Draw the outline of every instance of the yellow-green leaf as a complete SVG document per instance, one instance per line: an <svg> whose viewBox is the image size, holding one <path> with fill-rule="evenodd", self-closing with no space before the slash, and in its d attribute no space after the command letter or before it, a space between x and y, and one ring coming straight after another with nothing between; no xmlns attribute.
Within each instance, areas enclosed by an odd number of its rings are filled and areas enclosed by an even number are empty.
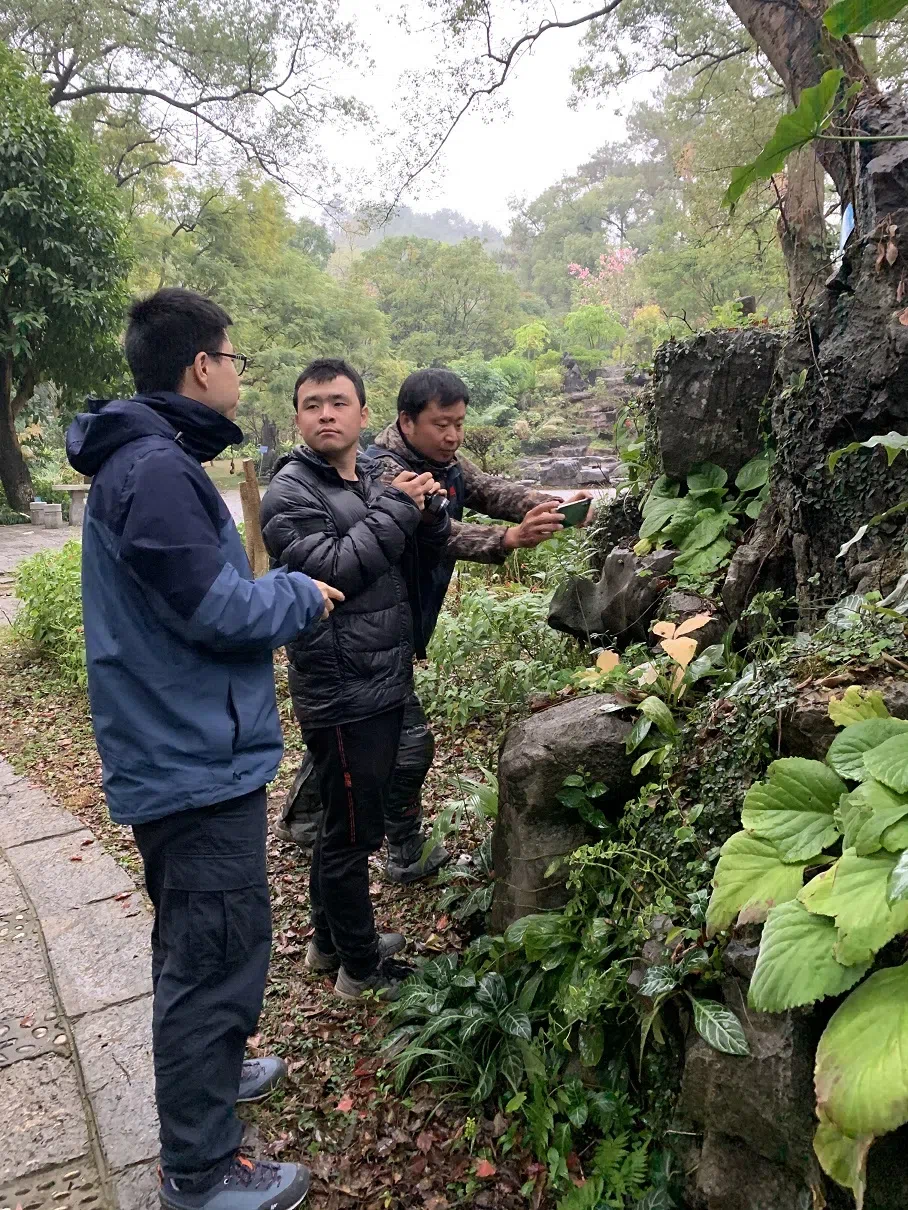
<svg viewBox="0 0 908 1210"><path fill-rule="evenodd" d="M758 837L749 832L738 832L723 845L713 879L713 890L706 917L707 928L710 935L729 927L736 919L739 924L764 921L771 907L795 898L802 888L804 870L816 858L796 863L784 863L772 842Z"/></svg>
<svg viewBox="0 0 908 1210"><path fill-rule="evenodd" d="M836 926L829 917L811 914L797 899L772 908L763 931L757 963L749 989L749 1002L757 1011L778 1012L809 1004L829 996L838 996L853 987L871 966L870 961L846 967L835 959L834 949L837 939Z"/></svg>
<svg viewBox="0 0 908 1210"><path fill-rule="evenodd" d="M896 936L908 928L908 902L897 902L890 907L888 900L888 885L898 859L895 854L879 852L860 857L853 849L847 849L831 869L808 883L797 897L813 913L834 917L839 934L834 953L837 960L847 966L869 961L875 953Z"/></svg>
<svg viewBox="0 0 908 1210"><path fill-rule="evenodd" d="M850 994L831 1019L818 1045L815 1073L815 1083L818 1107L825 1119L853 1138L882 1135L896 1129L908 1120L908 966L903 965L876 972Z"/></svg>

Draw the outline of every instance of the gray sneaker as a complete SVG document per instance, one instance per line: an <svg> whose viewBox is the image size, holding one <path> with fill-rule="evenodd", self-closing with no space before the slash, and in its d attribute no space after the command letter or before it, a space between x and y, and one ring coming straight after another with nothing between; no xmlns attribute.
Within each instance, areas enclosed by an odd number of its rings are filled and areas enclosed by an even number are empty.
<svg viewBox="0 0 908 1210"><path fill-rule="evenodd" d="M287 1064L283 1059L273 1056L247 1060L243 1063L237 1103L249 1103L263 1100L281 1083L287 1074Z"/></svg>
<svg viewBox="0 0 908 1210"><path fill-rule="evenodd" d="M198 1193L183 1192L172 1178L165 1178L162 1182L159 1195L161 1206L166 1210L294 1210L306 1199L310 1184L310 1174L303 1165L262 1162L237 1154L233 1159L225 1176L211 1188Z"/></svg>
<svg viewBox="0 0 908 1210"><path fill-rule="evenodd" d="M422 851L425 846L424 840L420 836L418 845L388 845L388 858L385 869L386 877L392 882L399 884L408 884L430 877L451 861L451 853L441 845L437 845L423 858Z"/></svg>
<svg viewBox="0 0 908 1210"><path fill-rule="evenodd" d="M379 969L374 975L361 980L353 979L341 965L335 985L335 990L339 997L348 1001L362 1000L367 992L386 1003L397 1000L401 994L403 982L416 972L414 968L404 963L385 958L381 962Z"/></svg>
<svg viewBox="0 0 908 1210"><path fill-rule="evenodd" d="M341 965L338 953L326 954L319 950L314 940L310 940L303 965L309 970L320 973L332 973L339 970ZM386 933L379 936L379 952L382 959L393 956L403 950L406 945L406 938L400 933Z"/></svg>

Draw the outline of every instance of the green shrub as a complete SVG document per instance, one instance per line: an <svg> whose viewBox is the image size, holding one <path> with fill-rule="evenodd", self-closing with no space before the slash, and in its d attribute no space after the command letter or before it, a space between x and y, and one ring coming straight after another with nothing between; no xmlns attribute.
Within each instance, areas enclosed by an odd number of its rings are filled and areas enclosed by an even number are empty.
<svg viewBox="0 0 908 1210"><path fill-rule="evenodd" d="M486 718L499 718L504 724L510 716L524 712L530 693L553 693L566 684L577 661L575 642L549 628L546 623L550 593L527 591L514 584L491 589L479 587L460 593L456 591L447 609L441 615L430 648L430 663L416 669L416 688L430 714L460 725Z"/></svg>
<svg viewBox="0 0 908 1210"><path fill-rule="evenodd" d="M463 380L469 389L471 409L482 414L488 409L503 405L513 405L514 400L508 378L491 363L484 360L478 354L452 362L449 368Z"/></svg>
<svg viewBox="0 0 908 1210"><path fill-rule="evenodd" d="M82 686L86 685L86 674L81 589L81 544L71 540L59 550L40 552L19 565L16 572L15 592L23 604L13 624L13 631L19 641L32 649L39 658L53 664L62 678L72 685Z"/></svg>
<svg viewBox="0 0 908 1210"><path fill-rule="evenodd" d="M493 359L490 363L494 369L502 375L508 382L512 396L517 400L534 390L536 383L536 375L534 363L522 357L510 355Z"/></svg>

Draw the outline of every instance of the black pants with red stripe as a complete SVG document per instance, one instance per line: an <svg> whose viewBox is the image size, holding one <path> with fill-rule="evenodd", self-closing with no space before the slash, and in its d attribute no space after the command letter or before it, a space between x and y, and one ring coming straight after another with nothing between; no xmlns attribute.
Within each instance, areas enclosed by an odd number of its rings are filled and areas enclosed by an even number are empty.
<svg viewBox="0 0 908 1210"><path fill-rule="evenodd" d="M316 767L324 814L311 861L310 897L315 943L324 954L337 952L347 973L356 980L375 974L379 964L378 940L370 897L368 857L382 846L385 830L384 814L396 762L403 717L403 706L358 722L331 727L303 730L303 737Z"/></svg>

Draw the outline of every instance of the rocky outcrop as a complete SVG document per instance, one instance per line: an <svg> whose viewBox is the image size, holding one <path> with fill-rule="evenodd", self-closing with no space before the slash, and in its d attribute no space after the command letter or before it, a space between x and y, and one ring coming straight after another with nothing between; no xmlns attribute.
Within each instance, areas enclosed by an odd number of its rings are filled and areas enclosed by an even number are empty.
<svg viewBox="0 0 908 1210"><path fill-rule="evenodd" d="M781 344L781 334L763 327L728 331L708 331L682 341L670 341L660 347L654 361L654 377L648 395L653 412L660 455L665 474L673 478L683 479L694 464L709 460L727 471L731 479L761 448L760 421L770 391Z"/></svg>
<svg viewBox="0 0 908 1210"><path fill-rule="evenodd" d="M547 709L510 728L504 737L499 756L499 811L492 842L495 883L491 925L492 933L503 932L514 920L531 913L559 908L566 902L564 873L545 874L555 857L567 854L595 837L576 811L560 803L557 797L566 777L581 768L607 786L606 794L595 804L609 817L619 814L634 788L630 768L633 758L625 752L625 741L632 724L615 711L615 701L606 695L590 695Z"/></svg>
<svg viewBox="0 0 908 1210"><path fill-rule="evenodd" d="M677 552L663 550L640 558L629 549L615 546L606 557L598 580L571 578L555 593L550 606L548 622L551 627L589 643L600 636L621 649L633 642L646 641L650 625L668 581L663 578L670 570Z"/></svg>

